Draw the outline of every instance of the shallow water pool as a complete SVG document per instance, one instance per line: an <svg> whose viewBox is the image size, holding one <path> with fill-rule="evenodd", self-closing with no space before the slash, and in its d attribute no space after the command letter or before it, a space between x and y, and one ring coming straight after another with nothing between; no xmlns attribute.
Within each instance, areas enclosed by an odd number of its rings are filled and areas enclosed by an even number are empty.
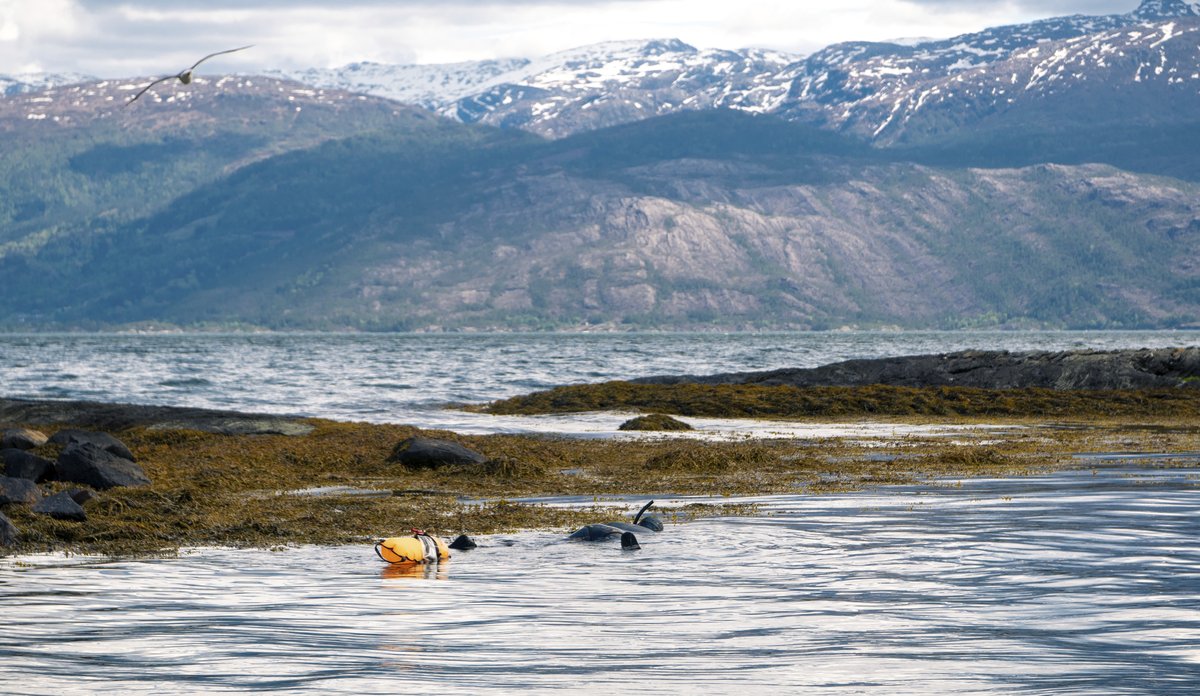
<svg viewBox="0 0 1200 696"><path fill-rule="evenodd" d="M106 562L42 557L3 560L0 573L0 691L13 694L264 691L338 693L496 693L562 691L593 693L896 693L1194 693L1200 681L1200 476L1197 470L1126 468L1118 459L1096 470L1018 479L965 481L960 487L896 488L854 495L764 497L757 517L709 519L669 525L661 535L641 534L642 551L622 552L617 543L565 542L554 532L482 537L477 551L459 552L443 566L405 573L381 564L369 546L291 548L279 551L199 549L171 559Z"/></svg>

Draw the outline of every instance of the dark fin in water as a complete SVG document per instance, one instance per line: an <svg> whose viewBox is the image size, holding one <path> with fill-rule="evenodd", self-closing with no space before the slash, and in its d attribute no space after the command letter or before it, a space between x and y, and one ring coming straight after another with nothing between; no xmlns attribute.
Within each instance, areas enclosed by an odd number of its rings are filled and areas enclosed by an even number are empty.
<svg viewBox="0 0 1200 696"><path fill-rule="evenodd" d="M635 516L633 520L633 524L638 524L643 514L653 505L655 501L651 500L642 507Z"/></svg>
<svg viewBox="0 0 1200 696"><path fill-rule="evenodd" d="M624 532L621 537L621 545L623 551L631 551L638 550L641 548L635 535L631 532Z"/></svg>
<svg viewBox="0 0 1200 696"><path fill-rule="evenodd" d="M459 550L468 550L476 548L477 544L469 537L464 534L459 536L449 544L449 548Z"/></svg>

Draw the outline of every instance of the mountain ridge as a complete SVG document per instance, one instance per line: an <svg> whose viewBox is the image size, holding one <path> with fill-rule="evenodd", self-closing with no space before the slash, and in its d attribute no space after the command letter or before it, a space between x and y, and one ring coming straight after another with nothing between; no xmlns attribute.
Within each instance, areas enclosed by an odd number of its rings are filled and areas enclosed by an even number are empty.
<svg viewBox="0 0 1200 696"><path fill-rule="evenodd" d="M9 328L105 328L166 322L177 325L366 330L446 330L566 328L813 329L844 326L1106 328L1195 327L1200 308L1200 141L1198 78L1183 67L1200 40L1194 3L1144 2L1137 14L1061 18L915 45L843 43L797 62L779 54L705 51L677 41L638 42L572 51L542 63L494 64L480 80L453 82L453 89L490 89L466 123L388 99L263 76L198 76L192 84L163 83L126 107L142 79L89 82L0 97L0 323ZM544 79L536 85L515 85L502 76L510 67ZM791 70L786 83L759 78ZM930 73L912 76L923 60Z"/></svg>

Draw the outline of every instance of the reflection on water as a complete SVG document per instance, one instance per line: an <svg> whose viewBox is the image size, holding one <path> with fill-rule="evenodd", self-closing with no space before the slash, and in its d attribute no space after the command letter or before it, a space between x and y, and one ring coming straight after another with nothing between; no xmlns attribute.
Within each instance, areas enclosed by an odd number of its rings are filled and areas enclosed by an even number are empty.
<svg viewBox="0 0 1200 696"><path fill-rule="evenodd" d="M417 565L413 564L383 564L380 569L380 577L387 580L412 578L426 580L444 580L449 578L450 561L446 560L439 563L433 563Z"/></svg>
<svg viewBox="0 0 1200 696"><path fill-rule="evenodd" d="M1192 693L1200 679L1200 474L1195 471L1108 468L1025 479L968 481L958 488L895 489L845 496L762 498L762 515L669 525L664 533L640 535L641 552L621 552L618 544L564 542L558 533L532 533L480 538L481 546L436 568L404 569L380 564L370 547L308 547L274 551L198 550L176 559L64 564L29 558L34 566L0 565L0 685L9 693L173 692L271 690L331 693L511 693L517 690L654 693L779 693L820 689L832 693Z"/></svg>

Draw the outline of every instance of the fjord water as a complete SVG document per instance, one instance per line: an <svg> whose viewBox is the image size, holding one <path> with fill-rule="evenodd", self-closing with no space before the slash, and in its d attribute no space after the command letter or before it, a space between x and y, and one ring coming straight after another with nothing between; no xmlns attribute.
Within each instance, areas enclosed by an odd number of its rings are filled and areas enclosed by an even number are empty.
<svg viewBox="0 0 1200 696"><path fill-rule="evenodd" d="M0 560L0 692L13 694L242 692L379 693L577 692L708 693L826 691L832 693L1192 693L1200 679L1200 472L1154 468L1153 458L1081 462L1091 469L1015 480L971 480L958 487L879 490L844 496L763 497L759 515L670 524L662 535L641 535L642 551L623 553L616 544L568 544L557 531L480 538L481 547L411 576L382 565L368 545L260 550L196 549L168 559L106 561L52 556ZM702 373L813 366L843 359L967 349L1127 348L1200 344L1199 333L926 333L458 335L0 335L0 396L184 405L412 424L482 432L512 429L512 422L442 409L447 402L480 402L560 384L668 373ZM542 430L576 433L576 420L545 420ZM592 500L552 499L545 504L587 506Z"/></svg>
<svg viewBox="0 0 1200 696"><path fill-rule="evenodd" d="M700 374L817 366L842 360L976 349L1036 350L1103 349L1200 345L1200 332L887 332L627 334L597 333L559 334L0 334L0 397L67 399L218 408L378 422L397 422L479 432L507 428L503 419L475 417L441 408L448 403L478 403L559 385L665 374Z"/></svg>
<svg viewBox="0 0 1200 696"><path fill-rule="evenodd" d="M0 690L14 694L258 692L321 693L797 693L1186 694L1200 682L1200 470L1127 469L1113 461L1103 468L1011 480L970 480L957 487L890 489L842 496L779 496L762 499L761 515L669 524L661 535L641 534L642 550L624 553L615 543L566 542L555 532L482 537L477 550L457 553L442 566L405 574L375 560L369 545L265 551L197 550L172 559L103 562L33 559L35 566L0 569Z"/></svg>

